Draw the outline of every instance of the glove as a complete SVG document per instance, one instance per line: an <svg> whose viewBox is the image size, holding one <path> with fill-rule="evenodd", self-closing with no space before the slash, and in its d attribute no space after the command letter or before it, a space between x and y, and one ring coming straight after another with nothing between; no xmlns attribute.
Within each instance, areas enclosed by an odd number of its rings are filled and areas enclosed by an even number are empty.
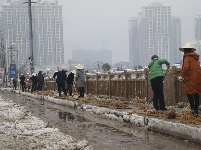
<svg viewBox="0 0 201 150"><path fill-rule="evenodd" d="M176 78L179 80L177 81L181 81L185 79L184 78L180 76Z"/></svg>
<svg viewBox="0 0 201 150"><path fill-rule="evenodd" d="M167 69L170 69L170 65L167 65Z"/></svg>

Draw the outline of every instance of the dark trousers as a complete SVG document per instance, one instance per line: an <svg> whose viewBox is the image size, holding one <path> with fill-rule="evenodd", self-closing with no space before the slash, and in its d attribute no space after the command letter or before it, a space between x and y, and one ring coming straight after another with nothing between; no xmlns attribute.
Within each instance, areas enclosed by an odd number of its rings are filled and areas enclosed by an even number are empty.
<svg viewBox="0 0 201 150"><path fill-rule="evenodd" d="M72 85L74 84L67 84L67 91L66 91L71 97L72 95Z"/></svg>
<svg viewBox="0 0 201 150"><path fill-rule="evenodd" d="M32 83L32 87L31 92L33 92L37 90L37 83Z"/></svg>
<svg viewBox="0 0 201 150"><path fill-rule="evenodd" d="M77 87L79 88L79 92L80 96L78 97L84 97L84 91L85 93L84 88L85 87Z"/></svg>
<svg viewBox="0 0 201 150"><path fill-rule="evenodd" d="M41 91L42 91L42 88L43 84L44 83L40 82L38 84L38 90Z"/></svg>
<svg viewBox="0 0 201 150"><path fill-rule="evenodd" d="M149 81L151 81L151 86L154 94L153 101L153 105L156 110L164 110L165 108L164 96L163 89L163 77L157 77L155 78Z"/></svg>
<svg viewBox="0 0 201 150"><path fill-rule="evenodd" d="M63 91L66 96L67 94L65 88L65 82L63 83L57 83L59 96L61 96L61 89Z"/></svg>
<svg viewBox="0 0 201 150"><path fill-rule="evenodd" d="M199 94L187 94L187 96L190 106L192 110L198 110L199 104Z"/></svg>
<svg viewBox="0 0 201 150"><path fill-rule="evenodd" d="M12 84L15 86L13 87L16 91L17 85L18 84Z"/></svg>
<svg viewBox="0 0 201 150"><path fill-rule="evenodd" d="M22 92L24 92L26 88L25 85L25 83L20 83L22 88Z"/></svg>

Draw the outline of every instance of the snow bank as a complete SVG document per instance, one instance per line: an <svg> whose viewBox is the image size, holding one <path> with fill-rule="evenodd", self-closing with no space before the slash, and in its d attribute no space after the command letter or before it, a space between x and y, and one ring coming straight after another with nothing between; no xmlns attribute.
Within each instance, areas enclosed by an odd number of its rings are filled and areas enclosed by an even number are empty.
<svg viewBox="0 0 201 150"><path fill-rule="evenodd" d="M80 141L78 141L72 137L61 132L56 128L48 127L50 126L49 124L44 122L38 118L34 116L29 112L28 113L24 107L14 103L11 101L0 97L0 111L1 109L0 118L0 149L39 149L48 150L52 149L57 150L63 149L76 150L93 150L92 146L90 146L86 140Z"/></svg>

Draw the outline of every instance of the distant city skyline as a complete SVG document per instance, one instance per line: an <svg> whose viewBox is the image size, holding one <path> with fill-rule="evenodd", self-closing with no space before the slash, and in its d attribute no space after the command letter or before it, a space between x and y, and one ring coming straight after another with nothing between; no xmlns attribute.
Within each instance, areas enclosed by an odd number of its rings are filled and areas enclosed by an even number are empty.
<svg viewBox="0 0 201 150"><path fill-rule="evenodd" d="M83 49L75 49L74 51L73 49L72 56L72 60L77 62L80 63L81 63L88 67L88 66L100 64L101 65L107 63L110 65L112 65L112 51L110 50L105 49L101 49L96 51Z"/></svg>
<svg viewBox="0 0 201 150"><path fill-rule="evenodd" d="M83 1L79 0L72 1L68 0L59 0L59 4L60 3L66 8L64 18L64 27L70 27L68 28L64 28L64 32L69 35L64 36L65 41L71 44L79 45L79 48L90 49L96 50L102 47L102 42L106 41L105 48L112 50L113 54L113 63L123 61L129 61L129 52L128 25L127 21L132 17L137 17L143 6L147 6L154 2L159 2L164 5L168 5L172 7L172 14L177 17L181 18L181 45L183 45L187 42L194 40L194 18L201 13L201 12L198 6L200 4L201 6L201 1L197 0L188 1L174 0L141 0L136 2L135 0L129 0L125 1L119 0L107 0L97 1L87 0ZM69 55L71 53L69 52L75 48L71 46L65 46L68 44L64 44L66 51ZM190 9L192 11L186 11Z"/></svg>
<svg viewBox="0 0 201 150"><path fill-rule="evenodd" d="M172 14L177 17L181 18L181 34L182 38L181 45L194 40L194 18L201 14L200 8L201 2L200 0L182 1L184 0L142 0L138 1L132 0L128 0L124 1L120 0L100 0L102 1L94 0L58 0L58 3L63 6L63 21L64 25L63 32L64 36L65 62L67 62L67 60L72 58L72 50L76 48L90 49L97 50L103 48L103 47L113 51L113 63L123 61L128 61L129 59L128 20L132 17L137 17L139 11L143 8L141 7L149 5L153 2L159 2L164 5L170 5L172 8ZM7 2L7 0L1 0L0 2L1 4ZM45 0L50 2L54 2L54 0ZM72 46L77 45L79 46Z"/></svg>
<svg viewBox="0 0 201 150"><path fill-rule="evenodd" d="M181 21L179 17L174 17L171 10L171 6L166 5L162 5L162 3L154 2L149 5L142 8L141 12L138 13L138 17L129 19L129 51L130 61L132 68L137 66L141 66L145 67L150 61L151 55L157 55L161 58L166 58L171 64L176 63L182 61L182 56L178 49L181 47Z"/></svg>
<svg viewBox="0 0 201 150"><path fill-rule="evenodd" d="M62 6L55 3L43 2L45 3L38 3L32 4L32 15L33 37L33 58L35 66L50 65L56 64L59 65L64 63L64 59L63 36L63 27ZM6 39L6 43L7 47L12 43L16 43L13 45L14 49L18 51L18 56L14 55L15 59L15 62L19 68L23 67L31 57L30 51L29 28L29 20L27 4L17 1L13 1L13 2L1 5L0 15L1 13L0 22L1 26L0 29L4 34ZM13 60L8 59L8 63L12 63ZM15 53L7 52L9 56Z"/></svg>

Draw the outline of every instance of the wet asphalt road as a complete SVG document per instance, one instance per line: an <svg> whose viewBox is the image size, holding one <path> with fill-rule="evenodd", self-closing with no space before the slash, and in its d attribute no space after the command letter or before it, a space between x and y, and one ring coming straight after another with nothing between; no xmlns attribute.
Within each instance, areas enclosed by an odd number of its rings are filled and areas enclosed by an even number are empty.
<svg viewBox="0 0 201 150"><path fill-rule="evenodd" d="M44 121L48 122L54 127L59 128L63 132L72 136L79 140L86 139L94 148L94 150L200 150L201 145L191 143L187 141L174 138L170 136L161 135L161 134L148 131L144 128L140 127L140 128L130 124L124 123L119 122L101 118L101 117L91 113L82 111L77 109L68 108L67 106L63 106L54 104L40 100L35 99L27 97L17 94L4 92L0 91L0 93L3 97L8 98L12 100L16 103L26 106L27 110L33 113L36 117L40 118Z"/></svg>

